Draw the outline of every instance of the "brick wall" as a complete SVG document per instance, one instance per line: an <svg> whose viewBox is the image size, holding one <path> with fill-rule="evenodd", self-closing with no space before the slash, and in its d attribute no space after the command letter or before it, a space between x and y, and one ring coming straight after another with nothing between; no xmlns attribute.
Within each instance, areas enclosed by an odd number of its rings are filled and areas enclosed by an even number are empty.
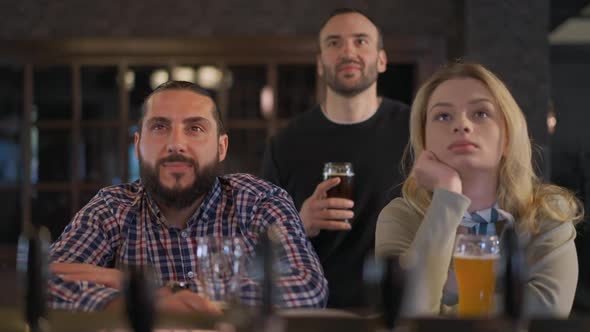
<svg viewBox="0 0 590 332"><path fill-rule="evenodd" d="M363 1L261 0L251 1L227 0L205 1L183 0L166 1L156 0L134 0L118 1L114 0L92 1L66 0L59 1L39 0L29 0L15 1L1 0L0 5L0 38L10 39L115 36L121 37L138 36L152 37L173 36L250 35L314 35L319 25L332 9L342 6L355 6L369 12L387 33L424 33L439 34L455 22L453 15L454 2L448 1L408 0L389 1L367 0Z"/></svg>
<svg viewBox="0 0 590 332"><path fill-rule="evenodd" d="M185 0L163 1L159 0L93 1L67 0L56 1L44 0L0 0L0 39L43 39L97 37L183 37L254 35L268 36L315 35L320 24L333 8L343 6L355 6L364 10L381 26L384 34L419 34L443 37L447 42L447 56L451 59L465 54L467 59L483 62L497 72L509 85L527 116L532 134L538 144L546 145L545 114L547 109L550 83L547 35L549 0L463 0L451 1L429 0L369 0L345 1L325 0L321 1L303 0L229 0L203 1Z"/></svg>
<svg viewBox="0 0 590 332"><path fill-rule="evenodd" d="M550 88L549 57L547 34L549 19L549 0L478 0L476 1L465 1L465 27L464 31L465 39L464 43L466 58L484 63L497 73L508 85L515 98L527 116L529 130L536 144L543 146L547 145L546 114L548 108Z"/></svg>

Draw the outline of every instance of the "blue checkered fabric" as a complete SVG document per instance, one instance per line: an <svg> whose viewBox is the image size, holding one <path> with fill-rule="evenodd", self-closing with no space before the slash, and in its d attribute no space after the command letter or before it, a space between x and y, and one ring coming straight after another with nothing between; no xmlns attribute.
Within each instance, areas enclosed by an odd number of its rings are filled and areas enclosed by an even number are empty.
<svg viewBox="0 0 590 332"><path fill-rule="evenodd" d="M500 235L504 225L507 223L513 223L514 219L511 214L499 208L497 202L493 207L473 212L465 212L459 227L459 233L463 233L481 235Z"/></svg>

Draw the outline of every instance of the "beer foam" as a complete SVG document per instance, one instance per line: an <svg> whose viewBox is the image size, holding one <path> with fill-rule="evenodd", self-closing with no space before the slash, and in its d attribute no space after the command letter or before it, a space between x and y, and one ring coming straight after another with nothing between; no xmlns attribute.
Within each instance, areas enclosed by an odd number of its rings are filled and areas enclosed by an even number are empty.
<svg viewBox="0 0 590 332"><path fill-rule="evenodd" d="M497 254L493 254L475 255L464 253L460 253L458 254L454 254L453 257L456 258L462 259L477 260L492 260L499 259L501 255Z"/></svg>
<svg viewBox="0 0 590 332"><path fill-rule="evenodd" d="M335 173L337 172L327 173L325 171L324 176L325 177L337 177L335 176L344 177L349 177L354 176L354 173L350 172L349 173L341 172Z"/></svg>

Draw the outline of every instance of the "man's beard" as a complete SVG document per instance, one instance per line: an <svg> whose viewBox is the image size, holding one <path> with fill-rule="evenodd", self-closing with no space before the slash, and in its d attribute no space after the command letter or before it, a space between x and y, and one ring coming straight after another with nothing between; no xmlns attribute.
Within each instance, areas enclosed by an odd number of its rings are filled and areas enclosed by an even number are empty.
<svg viewBox="0 0 590 332"><path fill-rule="evenodd" d="M195 160L179 154L174 154L157 161L154 168L145 162L140 154L139 158L140 176L144 186L149 194L159 203L169 208L182 209L189 207L198 199L207 193L212 187L216 178L220 173L220 163L217 158L211 163L200 167ZM159 176L159 168L166 162L184 162L188 163L193 167L194 177L194 182L185 188L181 188L179 182L182 174L175 174L176 184L171 188L165 187L161 182Z"/></svg>
<svg viewBox="0 0 590 332"><path fill-rule="evenodd" d="M362 63L349 59L345 59L339 63L332 69L322 62L325 82L334 92L342 96L348 97L352 97L357 95L368 89L377 79L378 75L377 66L377 61L366 66ZM339 78L337 75L338 67L350 63L360 64L361 68L361 76L356 84L352 85L346 84L343 79Z"/></svg>

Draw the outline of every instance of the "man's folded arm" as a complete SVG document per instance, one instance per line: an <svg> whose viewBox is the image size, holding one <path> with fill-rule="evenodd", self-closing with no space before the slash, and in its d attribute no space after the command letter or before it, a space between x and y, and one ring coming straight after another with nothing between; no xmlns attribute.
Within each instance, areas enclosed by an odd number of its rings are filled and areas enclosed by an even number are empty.
<svg viewBox="0 0 590 332"><path fill-rule="evenodd" d="M74 217L71 223L67 225L60 237L50 247L50 259L52 263L58 262L69 263L84 263L104 267L112 267L113 261L113 252L112 245L118 238L118 224L99 193ZM84 311L102 310L109 303L119 296L119 290L92 282L82 281L67 281L58 275L51 274L49 278L48 303L51 308Z"/></svg>

